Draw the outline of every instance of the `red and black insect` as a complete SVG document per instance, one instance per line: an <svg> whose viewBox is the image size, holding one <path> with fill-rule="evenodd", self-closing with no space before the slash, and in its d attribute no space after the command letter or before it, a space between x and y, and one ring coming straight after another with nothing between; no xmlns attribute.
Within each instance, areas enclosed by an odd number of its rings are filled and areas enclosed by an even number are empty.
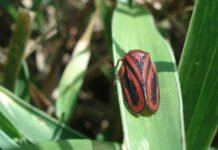
<svg viewBox="0 0 218 150"><path fill-rule="evenodd" d="M156 112L158 108L159 105L160 95L158 79L156 68L154 64L150 59L150 54L141 50L130 50L129 53L125 54L124 58L123 59L119 59L115 68L118 66L120 60L121 61L123 62L120 70L118 74L119 78L120 77L122 89L125 96L127 102L129 106L133 112L138 113L146 109L146 107L152 112Z"/></svg>

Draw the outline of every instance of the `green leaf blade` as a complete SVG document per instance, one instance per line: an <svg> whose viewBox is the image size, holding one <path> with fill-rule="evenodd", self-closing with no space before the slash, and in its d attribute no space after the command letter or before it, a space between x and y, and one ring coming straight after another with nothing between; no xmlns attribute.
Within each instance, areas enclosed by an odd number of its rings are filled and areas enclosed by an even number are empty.
<svg viewBox="0 0 218 150"><path fill-rule="evenodd" d="M19 75L18 79L17 79L14 93L17 95L21 98L28 102L30 98L29 91L29 86L30 76L28 66L26 62L27 61L23 61Z"/></svg>
<svg viewBox="0 0 218 150"><path fill-rule="evenodd" d="M179 66L179 72L183 96L184 102L185 123L187 140L187 145L188 149L206 149L209 147L217 128L218 122L218 103L217 99L218 95L217 91L218 87L218 80L217 76L218 72L217 66L218 62L218 30L217 26L218 22L217 16L218 10L218 1L214 0L210 1L197 0L195 6L190 25L187 37L181 58Z"/></svg>
<svg viewBox="0 0 218 150"><path fill-rule="evenodd" d="M12 149L17 148L19 147L17 143L16 145L16 142L12 139L0 129L0 149L11 149L14 148Z"/></svg>
<svg viewBox="0 0 218 150"><path fill-rule="evenodd" d="M90 150L94 149L99 150L119 150L121 149L119 144L110 142L102 142L91 140L86 139L82 140L77 139L73 140L67 140L55 141L43 143L41 144L42 143L35 145L29 145L21 146L21 148L16 150L46 150L50 149L55 150L73 150L77 149L86 150Z"/></svg>
<svg viewBox="0 0 218 150"><path fill-rule="evenodd" d="M24 53L26 45L30 35L32 27L33 17L33 13L27 10L23 9L22 8L19 12L18 18L17 18L15 31L14 31L11 39L9 48L8 57L7 63L4 75L4 86L12 91L14 91L15 85L16 80L19 74L20 69L23 58Z"/></svg>
<svg viewBox="0 0 218 150"><path fill-rule="evenodd" d="M119 100L123 125L124 131L124 136L128 149L150 149L154 150L165 149L185 149L184 132L182 110L181 96L178 77L176 70L174 57L169 46L162 38L155 27L153 19L148 11L141 7L137 7L137 6L130 8L126 5L119 3L114 13L112 30L113 36L113 51L114 61L115 65L119 58L123 58L124 54L133 49L140 49L145 50L150 53L151 58L156 65L159 77L160 91L160 106L158 111L154 114L150 116L137 115L133 115L123 101L125 100L122 94L122 90L119 82L117 82Z"/></svg>
<svg viewBox="0 0 218 150"><path fill-rule="evenodd" d="M86 30L83 35L78 42L73 52L72 57L70 61L66 67L63 74L59 85L59 89L60 93L56 104L56 114L60 121L65 122L67 122L70 118L74 110L77 103L78 96L83 82L88 65L91 54L90 47L90 42L93 29L93 26L95 22L95 18L99 11L95 11L92 16Z"/></svg>
<svg viewBox="0 0 218 150"><path fill-rule="evenodd" d="M16 138L20 139L21 137L20 133L17 131L17 130L5 116L0 112L0 130L3 130L1 131L7 133L8 136L12 138Z"/></svg>
<svg viewBox="0 0 218 150"><path fill-rule="evenodd" d="M30 141L34 143L45 141L62 139L75 138L86 138L83 135L71 129L63 124L52 118L35 108L31 106L24 101L20 99L15 95L4 88L0 86L0 112L16 127L19 132L20 133Z"/></svg>
<svg viewBox="0 0 218 150"><path fill-rule="evenodd" d="M8 13L13 20L17 20L16 19L18 15L18 13L16 9L12 4L10 1L0 0L0 5L2 8L3 9Z"/></svg>

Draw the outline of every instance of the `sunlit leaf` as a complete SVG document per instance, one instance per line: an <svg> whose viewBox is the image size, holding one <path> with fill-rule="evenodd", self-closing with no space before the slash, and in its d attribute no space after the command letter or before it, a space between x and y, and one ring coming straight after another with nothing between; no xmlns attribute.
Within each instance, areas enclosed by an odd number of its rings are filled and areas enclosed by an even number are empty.
<svg viewBox="0 0 218 150"><path fill-rule="evenodd" d="M133 114L124 103L125 100L123 96L119 80L117 82L118 95L119 99L122 121L124 132L124 139L127 149L145 149L158 150L162 149L171 150L179 150L185 148L184 133L182 110L182 102L178 77L176 66L172 50L167 42L161 37L156 28L152 17L148 10L142 7L138 6L129 7L129 6L122 3L119 3L114 13L112 29L113 39L113 49L114 63L115 65L119 58L123 58L124 54L133 49L141 49L150 53L151 58L154 62L158 71L160 90L160 103L159 110L154 114L150 116L146 116L141 114Z"/></svg>
<svg viewBox="0 0 218 150"><path fill-rule="evenodd" d="M16 141L15 143L13 139L12 139L0 129L0 149L10 149L19 147L16 143Z"/></svg>
<svg viewBox="0 0 218 150"><path fill-rule="evenodd" d="M90 54L91 54L89 46L91 38L94 23L96 18L95 18L98 12L96 11L93 15L85 32L81 38L78 42L73 52L72 57L70 61L66 67L62 76L59 86L59 96L56 105L56 114L59 119L64 122L68 121L71 115L74 110L77 103L77 100L80 89L82 85L86 69L87 69L89 60L90 58Z"/></svg>
<svg viewBox="0 0 218 150"><path fill-rule="evenodd" d="M58 121L50 117L44 113L28 104L24 101L19 98L15 95L4 88L0 86L0 112L16 127L18 131L26 137L29 141L36 142L44 141L61 139L74 138L84 138L84 136L77 132L69 128L63 124L58 122Z"/></svg>
<svg viewBox="0 0 218 150"><path fill-rule="evenodd" d="M75 139L77 140L68 140L56 141L44 143L42 144L34 145L20 146L22 147L18 150L46 150L50 149L55 150L76 150L74 149L89 150L95 149L98 150L120 150L120 146L117 143L101 142L89 140L81 140Z"/></svg>
<svg viewBox="0 0 218 150"><path fill-rule="evenodd" d="M17 130L10 122L0 111L0 129L4 132L10 137L13 138L21 138L21 136L19 132Z"/></svg>

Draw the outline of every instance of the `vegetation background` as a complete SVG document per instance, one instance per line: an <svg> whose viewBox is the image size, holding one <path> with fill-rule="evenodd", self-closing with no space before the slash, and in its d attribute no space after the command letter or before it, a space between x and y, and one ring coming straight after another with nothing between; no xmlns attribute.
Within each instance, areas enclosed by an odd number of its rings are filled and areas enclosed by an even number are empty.
<svg viewBox="0 0 218 150"><path fill-rule="evenodd" d="M218 121L217 95L218 83L217 75L218 71L217 53L218 21L216 15L218 11L218 2L214 0L208 2L201 0L192 1L188 0L181 1L177 0L103 0L67 0L63 1L57 0L0 0L0 130L0 149L74 149L161 149L218 149L218 134L216 133ZM161 107L157 114L147 117L143 116L135 117L127 109L123 102L119 81L115 84L115 75L118 71L113 69L117 59L122 56L132 48L142 48L150 53L160 75ZM158 53L158 49L163 49L162 53ZM181 91L184 106L182 106ZM178 73L175 65L180 69ZM177 80L179 72L180 82Z"/></svg>

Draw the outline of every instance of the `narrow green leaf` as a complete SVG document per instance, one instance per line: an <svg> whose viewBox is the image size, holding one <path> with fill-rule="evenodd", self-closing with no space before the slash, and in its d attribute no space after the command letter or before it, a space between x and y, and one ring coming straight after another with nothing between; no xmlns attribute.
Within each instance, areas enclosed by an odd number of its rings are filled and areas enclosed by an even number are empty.
<svg viewBox="0 0 218 150"><path fill-rule="evenodd" d="M134 0L128 0L128 3L130 7L131 7Z"/></svg>
<svg viewBox="0 0 218 150"><path fill-rule="evenodd" d="M7 149L18 148L19 147L16 143L16 141L15 143L13 139L12 139L0 129L0 149Z"/></svg>
<svg viewBox="0 0 218 150"><path fill-rule="evenodd" d="M103 142L88 140L81 140L75 139L77 140L70 140L56 141L44 143L43 144L33 145L21 146L21 148L16 150L50 150L48 149L55 150L73 150L77 149L86 150L90 150L94 149L99 150L118 150L122 149L119 147L121 146L116 143Z"/></svg>
<svg viewBox="0 0 218 150"><path fill-rule="evenodd" d="M16 9L12 4L10 1L2 0L0 0L0 4L1 8L5 10L11 17L13 20L16 20L18 14Z"/></svg>
<svg viewBox="0 0 218 150"><path fill-rule="evenodd" d="M35 30L40 33L44 32L43 31L43 25L45 25L45 18L43 10L44 9L40 6L42 6L42 1L40 0L34 0L33 3L33 8L32 8L36 15L34 25L34 30Z"/></svg>
<svg viewBox="0 0 218 150"><path fill-rule="evenodd" d="M112 23L111 23L113 11L114 7L108 4L105 4L108 2L100 0L96 0L97 7L99 8L99 12L100 12L99 14L102 20L102 22L104 26L104 33L108 50L112 51L112 38L111 33L112 35L111 27Z"/></svg>
<svg viewBox="0 0 218 150"><path fill-rule="evenodd" d="M185 149L184 132L182 110L182 102L180 90L180 86L174 58L170 47L160 35L155 27L155 25L152 17L148 10L138 6L134 6L131 8L124 4L119 3L114 13L112 29L113 41L113 48L114 64L127 53L130 49L141 49L150 53L151 58L155 64L158 72L160 89L160 103L159 110L154 114L150 116L146 116L142 114L133 114L124 103L125 99L124 98L119 80L117 80L117 85L119 101L121 111L122 121L124 132L124 138L127 149L145 149L158 150L162 149L167 150L176 150Z"/></svg>
<svg viewBox="0 0 218 150"><path fill-rule="evenodd" d="M0 129L8 135L9 137L14 138L21 138L21 136L19 132L17 130L10 122L6 117L5 119L5 117L0 111Z"/></svg>
<svg viewBox="0 0 218 150"><path fill-rule="evenodd" d="M187 143L187 148L191 150L194 149L203 150L207 149L210 145L218 126L218 77L217 79L218 71L218 16L217 18L218 10L218 1L216 0L204 1L206 0L197 0L195 6L188 33L181 59L179 66L179 72L184 103L184 110L185 124Z"/></svg>
<svg viewBox="0 0 218 150"><path fill-rule="evenodd" d="M16 82L15 89L15 94L19 97L25 100L25 101L29 101L30 96L29 95L29 83L30 77L27 63L25 62L27 61L23 61L20 72L18 78Z"/></svg>
<svg viewBox="0 0 218 150"><path fill-rule="evenodd" d="M81 38L78 42L73 52L72 57L64 72L59 85L59 96L56 105L56 114L59 119L64 122L68 121L76 105L79 92L82 85L86 69L87 69L88 63L90 58L90 54L91 54L89 46L91 38L93 27L97 13L97 10L92 17L87 28L85 32Z"/></svg>
<svg viewBox="0 0 218 150"><path fill-rule="evenodd" d="M20 67L22 62L25 48L31 32L32 22L33 18L33 14L30 12L26 10L22 9L20 9L18 17L16 22L16 26L11 39L9 49L7 61L8 61L5 69L4 78L4 86L10 90L13 91L15 87L15 83L17 78L19 74Z"/></svg>
<svg viewBox="0 0 218 150"><path fill-rule="evenodd" d="M209 147L208 150L217 150L218 148L213 147Z"/></svg>
<svg viewBox="0 0 218 150"><path fill-rule="evenodd" d="M84 138L84 136L73 130L72 130L63 124L60 123L56 120L50 117L39 110L33 107L19 98L11 92L0 86L0 112L16 127L18 131L22 134L29 140L34 143L37 142L44 141L61 139L74 138Z"/></svg>

